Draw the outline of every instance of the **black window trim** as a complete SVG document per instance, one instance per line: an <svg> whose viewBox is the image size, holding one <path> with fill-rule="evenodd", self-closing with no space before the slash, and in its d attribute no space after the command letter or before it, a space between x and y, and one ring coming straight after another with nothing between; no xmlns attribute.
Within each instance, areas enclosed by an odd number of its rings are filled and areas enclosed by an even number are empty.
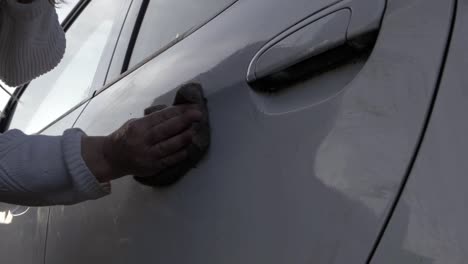
<svg viewBox="0 0 468 264"><path fill-rule="evenodd" d="M234 0L234 1L221 10L213 16L207 19L203 22L191 28L184 33L179 35L173 40L138 63L131 67L129 65L125 65L125 62L122 66L122 73L118 76L106 82L104 86L96 92L94 96L96 96L103 92L121 80L134 72L166 51L171 48L178 43L191 35L219 16L238 2L238 0ZM127 47L125 61L126 61L128 57L128 64L131 59L131 55L135 46L138 35L145 15L147 10L147 6L143 7L144 3L142 5L138 14L137 21L135 22L134 27L130 41ZM141 0L144 2L146 1L149 3L149 0ZM128 67L126 70L124 66ZM136 36L133 36L135 32ZM138 27L138 29L134 28Z"/></svg>
<svg viewBox="0 0 468 264"><path fill-rule="evenodd" d="M140 7L135 23L125 55L124 60L122 67L121 74L128 70L131 58L133 54L134 49L143 22L150 2L149 0L143 0Z"/></svg>

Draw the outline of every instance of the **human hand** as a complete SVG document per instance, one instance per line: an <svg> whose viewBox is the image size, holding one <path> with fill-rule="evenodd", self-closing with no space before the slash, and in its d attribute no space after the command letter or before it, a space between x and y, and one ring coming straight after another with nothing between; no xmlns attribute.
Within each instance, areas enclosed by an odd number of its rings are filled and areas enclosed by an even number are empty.
<svg viewBox="0 0 468 264"><path fill-rule="evenodd" d="M100 182L104 182L122 177L126 175L136 174L141 177L153 175L166 168L174 165L187 158L187 152L186 147L190 144L195 133L191 128L193 123L198 121L203 117L198 105L179 105L161 109L153 109L153 112L142 118L130 120L113 133L105 137L91 137L85 136L82 140L82 152L83 158L90 169Z"/></svg>

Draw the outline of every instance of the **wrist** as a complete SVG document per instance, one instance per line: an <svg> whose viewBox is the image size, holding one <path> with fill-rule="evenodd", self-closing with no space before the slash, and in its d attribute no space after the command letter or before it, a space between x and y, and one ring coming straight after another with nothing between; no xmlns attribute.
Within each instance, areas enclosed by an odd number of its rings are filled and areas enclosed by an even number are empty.
<svg viewBox="0 0 468 264"><path fill-rule="evenodd" d="M101 137L83 136L82 141L82 155L85 162L88 167L93 174L99 182L111 182L109 181L122 177L113 169L113 165L106 155L105 151L106 137Z"/></svg>

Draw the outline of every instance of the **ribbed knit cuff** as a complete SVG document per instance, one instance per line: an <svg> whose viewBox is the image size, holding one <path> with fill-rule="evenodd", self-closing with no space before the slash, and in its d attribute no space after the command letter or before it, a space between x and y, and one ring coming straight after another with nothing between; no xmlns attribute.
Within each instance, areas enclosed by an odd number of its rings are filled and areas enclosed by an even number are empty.
<svg viewBox="0 0 468 264"><path fill-rule="evenodd" d="M97 199L109 194L111 191L111 187L110 183L99 183L99 182L89 169L82 158L81 149L82 136L86 134L81 129L71 129L64 132L62 148L63 148L65 162L69 172L73 180L75 190L85 196L86 200Z"/></svg>
<svg viewBox="0 0 468 264"><path fill-rule="evenodd" d="M13 18L18 19L33 19L38 16L47 11L48 8L53 8L52 4L50 4L48 0L34 0L30 3L19 3L18 0L5 0L7 10L8 10L7 14L10 14Z"/></svg>

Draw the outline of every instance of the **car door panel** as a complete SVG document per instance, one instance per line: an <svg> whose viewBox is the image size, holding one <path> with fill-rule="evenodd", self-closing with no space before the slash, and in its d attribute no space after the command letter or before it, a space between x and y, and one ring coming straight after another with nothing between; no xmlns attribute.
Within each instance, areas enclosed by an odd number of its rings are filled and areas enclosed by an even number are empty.
<svg viewBox="0 0 468 264"><path fill-rule="evenodd" d="M35 264L42 263L45 259L45 253L49 215L50 207L32 208L0 203L0 249L1 263ZM62 134L64 130L71 128L89 101L83 101L80 105L75 106L50 124L44 123L48 125L39 134L57 136ZM114 30L107 45L107 49L112 48L112 41L115 46L117 40L117 32ZM107 68L110 62L109 54L106 53L103 57L100 67ZM105 72L98 72L93 77L104 79ZM55 106L50 104L49 110L49 114ZM73 1L65 4L75 5L77 1ZM20 99L20 104L27 104L28 102ZM117 21L121 26L124 21ZM123 4L129 5L129 0ZM66 104L63 100L57 104L63 103ZM53 83L45 83L48 85L53 85ZM24 130L27 127L20 127ZM73 21L69 21L69 26ZM43 87L37 87L38 90ZM77 12L74 8L73 12ZM70 39L67 41L75 41ZM32 82L36 83L37 80Z"/></svg>
<svg viewBox="0 0 468 264"><path fill-rule="evenodd" d="M47 263L149 262L180 263L359 263L365 262L397 193L419 139L434 91L450 29L454 1L389 0L379 37L372 52L277 93L267 94L253 89L246 81L248 67L257 52L275 36L316 11L317 2L299 1L295 4L279 1L240 1L195 33L101 92L91 101L75 125L91 135L106 135L131 118L141 117L144 109L155 100L159 103L170 103L177 86L190 81L197 81L204 87L208 100L212 126L212 145L207 157L178 184L168 189L153 189L138 184L130 177L113 183L113 194L103 199L70 207L52 208L47 250Z"/></svg>
<svg viewBox="0 0 468 264"><path fill-rule="evenodd" d="M466 114L468 110L467 99L467 92L468 76L466 72L468 65L468 55L466 51L468 40L468 1L458 1L457 12L453 34L437 97L425 137L411 173L398 205L373 259L371 263L393 263L391 259L400 259L399 263L405 264L414 262L435 264L456 263L466 263L468 256L466 248L468 241L468 235L466 225L468 219L467 210L468 197L466 189L468 182L467 178L468 164L466 160L468 148Z"/></svg>
<svg viewBox="0 0 468 264"><path fill-rule="evenodd" d="M0 253L2 256L2 262L16 264L32 264L43 263L46 245L47 231L50 207L32 208L21 206L11 205L0 203L0 232L1 236L0 249ZM81 112L85 108L86 103L53 124L50 128L41 132L42 135L46 135L57 136L62 134L64 130L71 128Z"/></svg>
<svg viewBox="0 0 468 264"><path fill-rule="evenodd" d="M0 203L0 231L1 235L0 248L0 252L3 263L22 264L32 264L41 263L44 259L44 251L46 243L48 216L49 208L30 208Z"/></svg>

